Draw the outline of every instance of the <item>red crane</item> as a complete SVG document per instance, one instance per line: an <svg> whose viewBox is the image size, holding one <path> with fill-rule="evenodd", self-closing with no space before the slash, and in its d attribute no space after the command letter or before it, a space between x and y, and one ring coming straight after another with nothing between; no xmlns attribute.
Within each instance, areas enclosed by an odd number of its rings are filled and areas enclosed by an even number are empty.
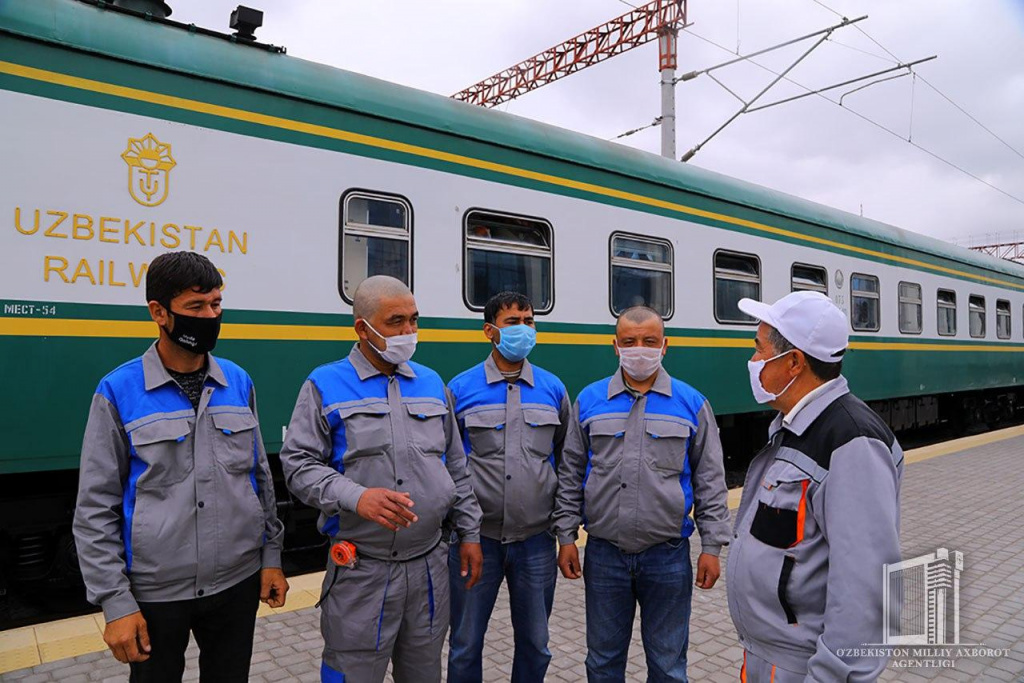
<svg viewBox="0 0 1024 683"><path fill-rule="evenodd" d="M1005 242L970 246L969 249L999 258L1017 263L1024 264L1024 241L1017 241L1013 242Z"/></svg>
<svg viewBox="0 0 1024 683"><path fill-rule="evenodd" d="M455 94L451 98L483 106L492 107L513 99L523 94L663 36L661 43L660 67L663 71L676 68L676 37L678 29L686 24L686 0L655 0L527 59Z"/></svg>

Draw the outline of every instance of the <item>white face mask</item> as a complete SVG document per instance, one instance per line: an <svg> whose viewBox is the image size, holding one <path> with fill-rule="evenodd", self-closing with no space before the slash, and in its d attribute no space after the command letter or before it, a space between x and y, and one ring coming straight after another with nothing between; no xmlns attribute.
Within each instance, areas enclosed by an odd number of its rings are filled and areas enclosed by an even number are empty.
<svg viewBox="0 0 1024 683"><path fill-rule="evenodd" d="M762 371L767 363L782 357L792 352L792 350L775 356L766 360L752 361L748 361L748 368L750 376L750 383L753 395L756 401L760 404L766 404L776 400L787 391L796 379L795 376L777 395L766 390L761 382L760 376Z"/></svg>
<svg viewBox="0 0 1024 683"><path fill-rule="evenodd" d="M618 349L620 366L630 378L639 381L644 381L656 373L661 368L664 347L656 348L639 346L635 347L618 347L616 342L616 348Z"/></svg>
<svg viewBox="0 0 1024 683"><path fill-rule="evenodd" d="M383 360L394 365L398 365L411 359L415 352L418 339L417 333L387 337L378 332L364 319L365 326L386 342L386 348L382 351L372 344L368 344Z"/></svg>

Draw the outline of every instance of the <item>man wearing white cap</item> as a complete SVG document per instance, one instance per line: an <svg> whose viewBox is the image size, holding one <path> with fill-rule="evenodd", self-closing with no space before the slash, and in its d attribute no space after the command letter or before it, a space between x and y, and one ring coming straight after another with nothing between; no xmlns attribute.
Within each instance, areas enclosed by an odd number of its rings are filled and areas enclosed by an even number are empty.
<svg viewBox="0 0 1024 683"><path fill-rule="evenodd" d="M903 468L903 451L883 420L850 392L840 369L848 343L848 320L826 296L816 292L795 292L770 305L744 298L738 308L761 321L755 340L756 351L748 365L754 399L779 411L769 430L770 441L749 466L727 564L727 587L730 612L745 652L740 681L784 683L791 681L875 681L885 666L885 658L854 656L868 644L880 642L882 635L882 565L899 561L899 494Z"/></svg>

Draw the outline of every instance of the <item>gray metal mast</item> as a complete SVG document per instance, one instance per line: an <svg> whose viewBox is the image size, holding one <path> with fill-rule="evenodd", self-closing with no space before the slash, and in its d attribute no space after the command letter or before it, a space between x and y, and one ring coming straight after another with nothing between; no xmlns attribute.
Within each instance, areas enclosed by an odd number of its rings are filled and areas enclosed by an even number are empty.
<svg viewBox="0 0 1024 683"><path fill-rule="evenodd" d="M659 64L661 80L661 116L660 120L661 134L661 156L676 159L676 111L675 92L677 57L678 29L674 26L663 28L659 33Z"/></svg>

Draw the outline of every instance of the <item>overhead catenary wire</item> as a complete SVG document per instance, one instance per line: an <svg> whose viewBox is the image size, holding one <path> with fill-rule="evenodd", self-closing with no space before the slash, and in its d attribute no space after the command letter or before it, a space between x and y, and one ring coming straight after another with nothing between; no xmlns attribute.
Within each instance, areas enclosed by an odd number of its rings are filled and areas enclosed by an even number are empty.
<svg viewBox="0 0 1024 683"><path fill-rule="evenodd" d="M915 97L917 76L916 72L912 72L911 92L909 121L908 132L908 142L912 142L914 115Z"/></svg>
<svg viewBox="0 0 1024 683"><path fill-rule="evenodd" d="M689 80L722 68L744 61L752 61L752 58L820 36L824 36L815 44L815 48L834 31L867 19L867 14L851 20L844 18L841 23L800 36L745 55L740 55L733 59L703 69L691 71L683 74L677 78L676 82ZM730 51L719 44L713 43L716 47ZM686 31L686 26L681 28Z"/></svg>
<svg viewBox="0 0 1024 683"><path fill-rule="evenodd" d="M871 57L891 64L898 64L900 60L895 60L890 58L884 57L875 53L842 42L837 40L833 37L829 37L829 42L836 45Z"/></svg>
<svg viewBox="0 0 1024 683"><path fill-rule="evenodd" d="M721 125L702 141L698 143L682 156L681 161L687 161L730 124L739 117L750 110L751 106L789 73L794 68L799 64L819 46L824 42L828 35L828 32L815 42L794 61L781 72L776 74L775 78L748 101L742 100L743 106ZM724 65L719 65L702 71L710 76L711 71ZM692 73L684 76L683 81L703 72L691 72ZM742 57L741 60L748 60L750 57ZM740 60L730 60L729 64Z"/></svg>
<svg viewBox="0 0 1024 683"><path fill-rule="evenodd" d="M826 101L856 116L862 120L911 145L944 164L968 176L1001 194L1024 206L1024 199L1013 194L989 182L964 168L915 142L909 140L890 128L849 107L841 105L838 101L834 100L819 92L814 94ZM782 75L782 79L810 93L812 89L752 59L746 60L761 69L776 76ZM694 32L690 29L684 28L679 32L690 35L727 53L732 54L730 49L712 40Z"/></svg>
<svg viewBox="0 0 1024 683"><path fill-rule="evenodd" d="M873 85L911 74L913 66L936 59L936 55L904 64L899 64L895 66L863 76L846 80L836 84L812 90L802 94L793 96L748 109L748 113L750 113L813 95L826 92L899 70L907 70L903 73L893 77L879 79L853 89L841 96L838 102L841 106L844 97Z"/></svg>
<svg viewBox="0 0 1024 683"><path fill-rule="evenodd" d="M970 113L963 107L931 83L924 76L918 76L923 84L932 90L974 123L1019 157L1024 159L1024 152L1016 148ZM853 26L863 35L897 62L901 62L899 57L859 26ZM845 18L841 13L818 0L811 0L816 4L836 15Z"/></svg>

